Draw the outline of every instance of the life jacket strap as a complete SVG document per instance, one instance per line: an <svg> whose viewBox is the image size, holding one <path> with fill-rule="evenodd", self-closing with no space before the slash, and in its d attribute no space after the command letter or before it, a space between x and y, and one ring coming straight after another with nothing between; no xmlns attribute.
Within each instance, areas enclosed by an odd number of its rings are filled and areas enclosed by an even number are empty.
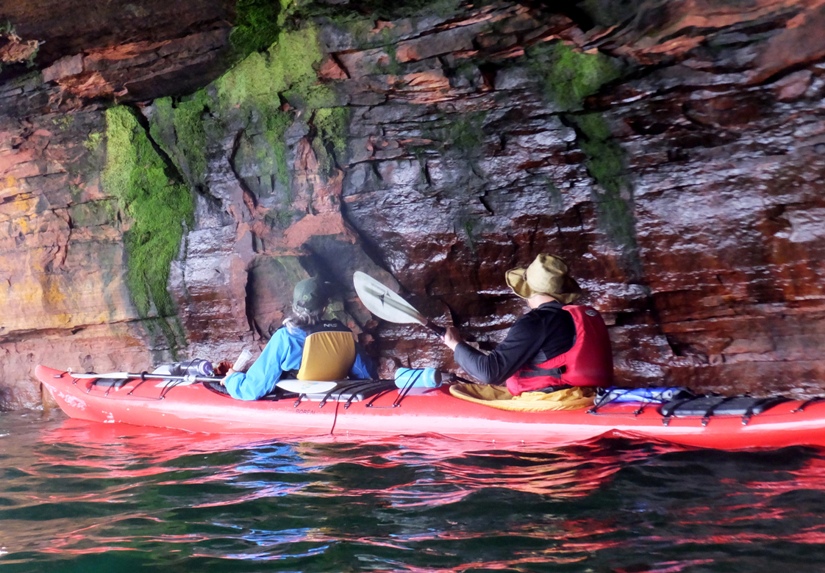
<svg viewBox="0 0 825 573"><path fill-rule="evenodd" d="M562 375L567 371L567 367L563 365L555 368L544 368L533 366L524 368L521 372L520 377L524 379L528 379L542 377L548 377L555 378L560 380Z"/></svg>

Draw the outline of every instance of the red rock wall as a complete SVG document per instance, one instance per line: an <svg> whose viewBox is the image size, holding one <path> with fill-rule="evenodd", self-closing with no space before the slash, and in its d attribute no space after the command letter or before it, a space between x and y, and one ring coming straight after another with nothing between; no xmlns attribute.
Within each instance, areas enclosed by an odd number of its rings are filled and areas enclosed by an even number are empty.
<svg viewBox="0 0 825 573"><path fill-rule="evenodd" d="M825 384L823 301L825 146L825 41L816 34L825 16L821 2L760 2L731 6L689 2L640 3L636 16L612 27L526 5L502 4L445 15L373 22L367 39L331 24L321 28L326 57L318 73L350 109L347 149L331 176L321 175L308 133L288 132L294 216L285 225L272 223L277 207L239 172L237 143L243 128L230 126L209 142L207 184L197 191L195 228L189 232L169 280L187 342L182 355L230 359L241 347L263 345L269 325L283 319L293 279L320 269L341 288L337 309L356 327L388 376L397 365L455 367L442 344L423 327L389 325L369 317L349 287L352 270L361 269L399 287L414 305L443 325L451 320L484 348L494 344L524 309L503 284L504 272L547 250L565 256L588 294L586 301L603 311L610 324L619 380L629 384L685 384L704 390L817 394ZM0 375L5 407L33 406L41 397L30 372L37 362L80 370L139 370L169 358L169 348L135 312L124 284L123 220L99 181L105 154L92 135L104 132L103 111L115 96L151 113L151 99L205 85L217 75L228 29L219 16L195 19L203 24L175 27L167 13L161 30L127 27L125 35L88 31L43 56L42 73L6 69L0 85ZM523 54L532 45L557 41L620 58L631 72L586 101L584 109L564 110L541 93L541 79ZM620 198L611 198L594 178L576 117L598 112L626 163ZM18 30L25 41L47 35L45 11Z"/></svg>

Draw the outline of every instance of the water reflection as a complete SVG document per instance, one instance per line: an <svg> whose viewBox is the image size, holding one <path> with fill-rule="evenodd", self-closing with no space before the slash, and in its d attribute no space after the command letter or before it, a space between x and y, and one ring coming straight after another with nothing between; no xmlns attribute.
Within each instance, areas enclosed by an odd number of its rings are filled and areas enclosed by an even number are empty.
<svg viewBox="0 0 825 573"><path fill-rule="evenodd" d="M632 572L771 571L783 564L804 573L825 560L825 457L821 450L798 448L759 452L717 452L619 440L600 440L564 448L505 450L448 440L434 435L362 442L284 443L261 437L212 436L66 420L0 418L0 524L0 565L11 571L114 570L138 567L207 571L461 571L482 570Z"/></svg>

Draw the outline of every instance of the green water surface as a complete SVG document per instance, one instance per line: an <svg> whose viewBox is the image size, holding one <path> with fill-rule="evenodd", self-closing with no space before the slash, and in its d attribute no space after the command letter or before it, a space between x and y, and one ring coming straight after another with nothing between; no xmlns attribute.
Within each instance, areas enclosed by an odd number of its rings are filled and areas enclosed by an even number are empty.
<svg viewBox="0 0 825 573"><path fill-rule="evenodd" d="M689 449L605 439L559 449L506 451L490 445L470 452L463 444L432 435L362 443L285 443L265 438L213 436L67 420L61 412L0 413L0 572L163 572L348 571L471 572L479 571L637 573L718 572L817 572L825 570L825 451L803 448L738 453Z"/></svg>

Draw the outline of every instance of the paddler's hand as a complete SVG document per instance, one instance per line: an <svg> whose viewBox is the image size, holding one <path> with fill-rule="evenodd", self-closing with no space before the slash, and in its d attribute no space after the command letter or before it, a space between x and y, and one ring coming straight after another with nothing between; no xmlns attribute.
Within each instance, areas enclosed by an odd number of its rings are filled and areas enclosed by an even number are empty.
<svg viewBox="0 0 825 573"><path fill-rule="evenodd" d="M454 326L448 326L443 337L443 341L450 349L454 351L457 345L463 341L458 329Z"/></svg>
<svg viewBox="0 0 825 573"><path fill-rule="evenodd" d="M220 380L220 384L221 386L225 386L225 382L228 377L236 371L234 369L230 367L227 371L224 377Z"/></svg>

